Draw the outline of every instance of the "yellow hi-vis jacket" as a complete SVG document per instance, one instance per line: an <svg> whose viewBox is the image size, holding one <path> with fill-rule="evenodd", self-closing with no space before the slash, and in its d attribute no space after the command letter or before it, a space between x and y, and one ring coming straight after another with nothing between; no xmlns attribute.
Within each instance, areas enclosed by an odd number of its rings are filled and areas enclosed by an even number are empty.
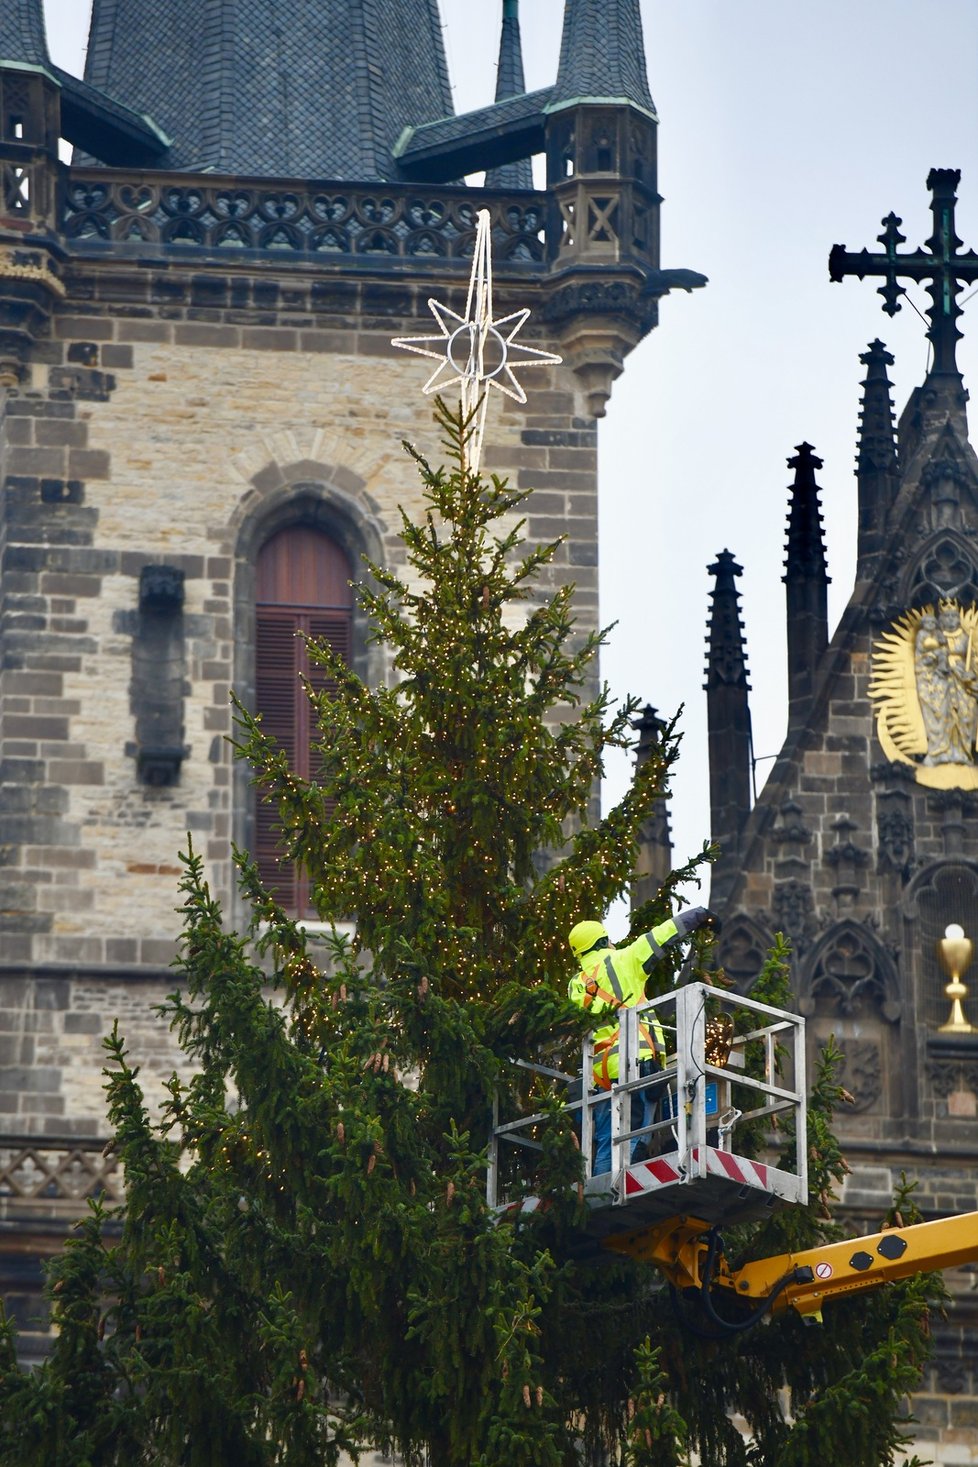
<svg viewBox="0 0 978 1467"><path fill-rule="evenodd" d="M595 1014L639 1005L645 1001L645 984L663 949L682 939L712 916L705 908L694 908L683 912L641 936L625 948L601 949L584 955L580 970L568 983L568 997L574 1004ZM600 1087L608 1090L619 1075L619 1024L611 1022L594 1030L594 1081ZM639 1061L658 1059L664 1063L665 1039L659 1019L652 1010L639 1025Z"/></svg>

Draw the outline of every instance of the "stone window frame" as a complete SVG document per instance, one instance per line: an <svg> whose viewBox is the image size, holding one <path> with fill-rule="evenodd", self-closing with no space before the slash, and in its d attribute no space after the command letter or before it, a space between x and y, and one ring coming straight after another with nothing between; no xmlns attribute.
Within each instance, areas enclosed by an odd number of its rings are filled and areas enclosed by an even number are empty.
<svg viewBox="0 0 978 1467"><path fill-rule="evenodd" d="M921 1029L944 1022L950 1006L944 991L948 979L941 969L936 952L930 946L929 939L937 940L939 920L929 936L923 931L928 922L922 904L929 892L935 892L942 874L962 872L972 884L978 901L978 862L961 853L930 860L917 871L906 889L903 902L904 932L904 950L907 955L910 980L914 984L917 1022ZM974 960L962 976L969 993L965 1003L966 1016L975 1021L978 992L978 964ZM978 951L978 917L956 908L947 912L948 919L960 922Z"/></svg>
<svg viewBox="0 0 978 1467"><path fill-rule="evenodd" d="M813 991L823 978L823 964L850 937L855 947L862 950L871 963L871 970L862 981L853 985L852 997L859 1003L876 1010L887 1023L895 1025L904 1013L900 977L893 959L875 931L866 923L854 918L846 917L831 924L821 935L805 957L799 979L799 1005L802 1013L811 1017L816 1011L817 1000ZM837 1009L842 1014L848 1016L844 1004L844 985L839 984ZM832 974L824 969L826 979L831 980Z"/></svg>
<svg viewBox="0 0 978 1467"><path fill-rule="evenodd" d="M365 482L348 469L306 462L298 466L279 468L276 464L254 476L255 492L242 503L235 531L233 610L234 644L232 686L238 698L249 711L255 708L256 571L259 550L275 533L287 528L306 526L329 535L345 552L360 582L375 590L376 584L364 565L364 559L383 565L384 534L376 509L365 491ZM388 658L384 647L370 640L368 619L355 599L352 618L351 664L355 672L372 688L385 682ZM231 791L233 840L241 849L251 849L255 828L253 774L246 761L232 757ZM247 920L235 885L231 900L235 926Z"/></svg>

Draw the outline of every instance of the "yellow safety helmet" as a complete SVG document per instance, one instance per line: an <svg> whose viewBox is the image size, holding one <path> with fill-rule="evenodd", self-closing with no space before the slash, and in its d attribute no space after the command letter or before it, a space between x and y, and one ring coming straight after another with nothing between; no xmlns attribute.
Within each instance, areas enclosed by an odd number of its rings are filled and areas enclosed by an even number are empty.
<svg viewBox="0 0 978 1467"><path fill-rule="evenodd" d="M574 956L578 961L594 948L603 938L607 942L608 935L606 929L602 923L594 920L585 920L576 924L571 930L568 937L569 945Z"/></svg>

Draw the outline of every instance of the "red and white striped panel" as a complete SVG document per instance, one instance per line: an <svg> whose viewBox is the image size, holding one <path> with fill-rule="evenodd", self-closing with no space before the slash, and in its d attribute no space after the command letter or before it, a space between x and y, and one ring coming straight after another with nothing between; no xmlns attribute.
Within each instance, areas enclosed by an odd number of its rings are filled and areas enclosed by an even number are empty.
<svg viewBox="0 0 978 1467"><path fill-rule="evenodd" d="M546 1210L550 1204L548 1200L533 1196L505 1205L496 1209L499 1221L514 1221L518 1215L532 1213L538 1210Z"/></svg>
<svg viewBox="0 0 978 1467"><path fill-rule="evenodd" d="M766 1192L772 1191L770 1169L761 1163L707 1146L703 1153L708 1174L728 1179L739 1184L745 1184ZM691 1157L694 1166L700 1161L700 1148L692 1148Z"/></svg>
<svg viewBox="0 0 978 1467"><path fill-rule="evenodd" d="M676 1166L666 1159L660 1158L627 1166L624 1176L624 1194L626 1198L653 1191L663 1187L675 1185L682 1180L680 1172Z"/></svg>

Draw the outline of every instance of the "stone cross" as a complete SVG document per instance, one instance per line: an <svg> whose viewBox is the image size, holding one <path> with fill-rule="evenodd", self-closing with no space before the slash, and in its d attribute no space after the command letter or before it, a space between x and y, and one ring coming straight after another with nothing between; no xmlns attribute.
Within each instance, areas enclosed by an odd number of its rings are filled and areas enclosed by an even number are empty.
<svg viewBox="0 0 978 1467"><path fill-rule="evenodd" d="M884 283L878 290L884 301L883 308L890 317L900 310L900 297L907 292L897 277L927 282L932 304L927 313L931 323L927 334L934 352L933 373L957 375L956 342L962 337L955 324L962 311L957 298L963 284L978 281L978 256L972 249L959 254L961 239L956 235L954 214L960 170L932 169L926 183L932 194L933 233L926 243L926 248L900 254L897 248L907 238L898 231L903 220L891 213L883 220L883 232L877 238L884 248L882 252L849 252L844 245L834 245L829 256L830 281L840 281L847 275L883 277Z"/></svg>

